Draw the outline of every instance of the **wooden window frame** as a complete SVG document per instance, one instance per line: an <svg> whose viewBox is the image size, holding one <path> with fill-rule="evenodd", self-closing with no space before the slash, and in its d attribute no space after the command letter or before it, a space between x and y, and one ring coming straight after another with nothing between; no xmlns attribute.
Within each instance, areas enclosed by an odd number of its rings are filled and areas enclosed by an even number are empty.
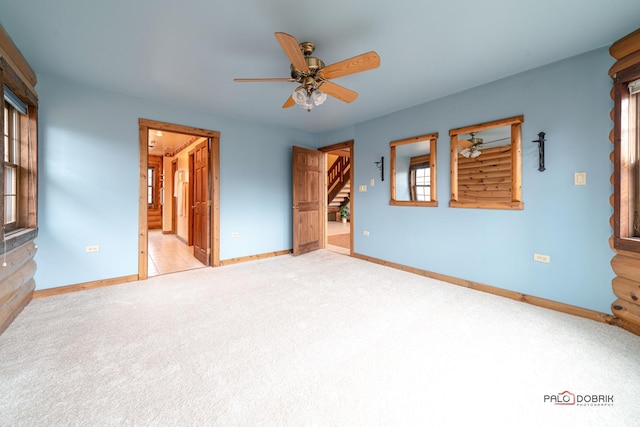
<svg viewBox="0 0 640 427"><path fill-rule="evenodd" d="M629 126L629 116L627 108L630 97L628 89L628 83L640 79L640 62L634 65L619 71L613 76L614 84L613 92L614 102L614 155L614 249L640 253L640 237L630 236L630 227L629 220L630 216L629 185L631 170L629 159L629 147L631 143L627 130Z"/></svg>
<svg viewBox="0 0 640 427"><path fill-rule="evenodd" d="M449 133L451 141L450 150L450 170L451 192L450 207L461 208L498 209L513 210L520 210L524 209L524 204L522 200L522 143L521 128L524 121L524 115L519 115L514 117L476 124L455 129L451 129ZM511 126L511 201L463 201L459 200L458 176L458 136L461 135L506 126Z"/></svg>
<svg viewBox="0 0 640 427"><path fill-rule="evenodd" d="M395 206L438 207L437 194L437 146L438 132L435 133L421 135L390 142L390 200L389 204ZM429 151L430 185L430 201L403 200L397 200L396 195L396 167L397 147L423 141L428 141L430 146ZM410 192L412 190L411 181L409 183Z"/></svg>
<svg viewBox="0 0 640 427"><path fill-rule="evenodd" d="M429 162L424 164L410 165L410 171L409 175L410 183L409 181L410 195L411 201L429 202L430 200L431 191L430 166ZM418 170L422 170L427 168L429 171L429 183L425 185L417 185L417 176ZM425 187L429 189L428 193L429 195L429 200L419 200L417 188Z"/></svg>
<svg viewBox="0 0 640 427"><path fill-rule="evenodd" d="M1 230L4 244L0 246L0 254L10 251L33 239L37 236L37 179L38 126L38 100L33 85L35 85L35 75L25 75L24 66L17 65L7 57L0 55L0 105L4 111L5 100L4 93L4 86L8 87L27 107L27 114L20 114L20 140L18 149L20 161L18 172L18 197L17 208L18 214L16 228L9 230ZM4 225L4 161L0 165L0 187L2 194L0 201L0 216ZM7 48L4 43L3 34L0 34L0 48ZM0 157L4 159L4 142L0 147ZM0 125L4 130L4 113L0 116Z"/></svg>
<svg viewBox="0 0 640 427"><path fill-rule="evenodd" d="M3 180L4 178L3 193L3 211L2 215L5 233L9 233L17 229L20 223L20 219L19 201L21 197L20 190L20 172L21 168L20 155L20 141L21 143L20 129L21 113L8 103L3 104L3 119L9 122L2 125L6 132L3 136L8 143L4 143ZM9 196L16 199L15 204L15 210L12 221L8 223L6 217L7 211L6 204ZM13 177L15 184L11 194L7 194L6 182L7 174L7 169L13 169L14 173ZM5 117L5 110L7 113Z"/></svg>
<svg viewBox="0 0 640 427"><path fill-rule="evenodd" d="M155 208L156 206L156 166L148 166L147 169L148 176L147 177L148 180L147 185L147 191L148 191L147 195L149 196L149 189L151 189L151 201L147 200L149 208ZM151 182L151 185L148 183Z"/></svg>

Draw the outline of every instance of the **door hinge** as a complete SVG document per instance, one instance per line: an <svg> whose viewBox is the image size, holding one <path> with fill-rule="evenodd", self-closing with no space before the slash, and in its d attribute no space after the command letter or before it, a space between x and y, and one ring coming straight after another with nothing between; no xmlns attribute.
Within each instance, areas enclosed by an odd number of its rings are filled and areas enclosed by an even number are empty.
<svg viewBox="0 0 640 427"><path fill-rule="evenodd" d="M211 253L211 248L207 248L207 255L210 255Z"/></svg>
<svg viewBox="0 0 640 427"><path fill-rule="evenodd" d="M211 206L211 200L208 200L207 202L207 206Z"/></svg>

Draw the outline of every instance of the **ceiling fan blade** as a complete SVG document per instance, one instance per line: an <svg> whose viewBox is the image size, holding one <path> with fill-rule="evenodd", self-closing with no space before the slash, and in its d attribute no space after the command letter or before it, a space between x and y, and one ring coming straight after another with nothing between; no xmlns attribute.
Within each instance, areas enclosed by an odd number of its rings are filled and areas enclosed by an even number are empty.
<svg viewBox="0 0 640 427"><path fill-rule="evenodd" d="M291 95L283 105L282 108L289 108L296 104L292 96Z"/></svg>
<svg viewBox="0 0 640 427"><path fill-rule="evenodd" d="M276 31L275 36L294 68L305 73L309 73L310 71L298 42L294 37L286 33Z"/></svg>
<svg viewBox="0 0 640 427"><path fill-rule="evenodd" d="M320 83L319 88L321 91L338 99L344 102L349 103L353 102L358 96L358 93L339 85L329 81L324 81Z"/></svg>
<svg viewBox="0 0 640 427"><path fill-rule="evenodd" d="M459 142L458 140L458 145L462 147L470 147L474 144L470 141L468 140L460 140Z"/></svg>
<svg viewBox="0 0 640 427"><path fill-rule="evenodd" d="M339 62L325 67L321 70L322 76L326 79L332 79L377 68L380 66L380 58L376 52L372 51Z"/></svg>
<svg viewBox="0 0 640 427"><path fill-rule="evenodd" d="M234 81L237 82L291 82L295 81L294 79L290 78L235 78Z"/></svg>
<svg viewBox="0 0 640 427"><path fill-rule="evenodd" d="M502 138L490 141L484 141L482 144L483 147L494 146L504 146L509 145L510 141L511 141L511 137L505 137L507 138ZM509 141L509 143L504 143L504 141Z"/></svg>

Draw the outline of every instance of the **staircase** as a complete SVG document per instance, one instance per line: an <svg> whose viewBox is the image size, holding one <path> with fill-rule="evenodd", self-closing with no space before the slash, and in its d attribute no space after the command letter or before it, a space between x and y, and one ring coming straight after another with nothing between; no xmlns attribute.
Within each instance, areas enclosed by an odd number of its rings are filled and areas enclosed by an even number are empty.
<svg viewBox="0 0 640 427"><path fill-rule="evenodd" d="M338 210L342 206L350 202L350 161L349 157L341 156L336 159L327 172L327 177L328 211L330 215Z"/></svg>
<svg viewBox="0 0 640 427"><path fill-rule="evenodd" d="M336 195L333 200L329 201L329 210L336 210L344 204L349 202L350 196L350 183L346 182L341 190Z"/></svg>

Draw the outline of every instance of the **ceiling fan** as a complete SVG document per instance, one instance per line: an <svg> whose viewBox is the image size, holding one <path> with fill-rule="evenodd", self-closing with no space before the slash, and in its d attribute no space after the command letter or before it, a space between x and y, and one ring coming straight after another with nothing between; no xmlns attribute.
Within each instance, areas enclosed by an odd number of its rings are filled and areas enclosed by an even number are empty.
<svg viewBox="0 0 640 427"><path fill-rule="evenodd" d="M311 42L298 43L295 37L282 32L276 32L275 37L290 61L291 78L235 78L235 82L296 82L300 84L282 106L282 108L288 108L296 104L301 106L309 111L315 106L321 105L329 95L347 103L353 102L358 96L356 92L339 85L331 81L333 79L377 68L380 64L380 59L376 52L372 51L326 66L323 61L310 55L315 51L315 44Z"/></svg>
<svg viewBox="0 0 640 427"><path fill-rule="evenodd" d="M466 158L475 158L479 156L482 152L479 148L489 148L489 145L502 141L511 139L509 137L497 139L492 141L484 142L483 138L480 138L475 136L477 132L470 132L470 138L465 140L460 140L457 145L462 148L457 152Z"/></svg>
<svg viewBox="0 0 640 427"><path fill-rule="evenodd" d="M459 146L463 148L458 153L467 158L475 158L479 156L481 152L478 148L479 145L483 144L483 139L475 136L477 132L470 132L471 139L466 140L462 140L458 142Z"/></svg>

